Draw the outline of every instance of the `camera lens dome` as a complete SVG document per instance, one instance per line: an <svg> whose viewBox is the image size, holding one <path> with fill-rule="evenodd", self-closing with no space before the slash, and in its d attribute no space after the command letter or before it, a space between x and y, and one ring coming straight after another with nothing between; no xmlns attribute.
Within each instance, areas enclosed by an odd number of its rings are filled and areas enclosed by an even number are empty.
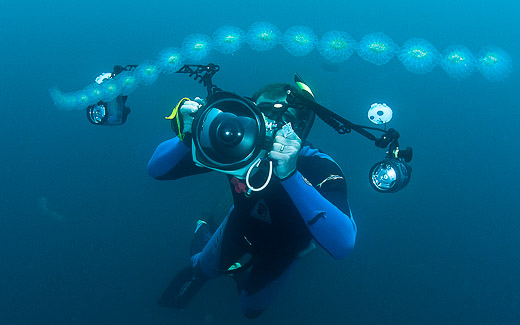
<svg viewBox="0 0 520 325"><path fill-rule="evenodd" d="M229 147L233 147L240 143L244 136L244 128L242 124L237 118L233 118L231 119L227 119L222 122L219 126L217 130L217 136L220 142L224 145Z"/></svg>

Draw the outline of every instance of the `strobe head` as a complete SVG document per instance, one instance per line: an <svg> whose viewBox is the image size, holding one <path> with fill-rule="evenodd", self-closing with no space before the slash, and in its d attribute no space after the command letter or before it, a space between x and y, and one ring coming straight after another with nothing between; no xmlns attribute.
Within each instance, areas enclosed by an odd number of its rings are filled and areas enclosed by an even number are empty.
<svg viewBox="0 0 520 325"><path fill-rule="evenodd" d="M117 96L114 100L107 102L101 101L96 104L88 106L86 110L86 114L87 120L91 123L95 125L112 126L121 125L125 123L130 110L125 104L127 96Z"/></svg>
<svg viewBox="0 0 520 325"><path fill-rule="evenodd" d="M387 158L373 165L369 172L369 181L372 187L377 191L383 193L394 193L406 187L410 180L412 169L410 165L400 159L392 158Z"/></svg>

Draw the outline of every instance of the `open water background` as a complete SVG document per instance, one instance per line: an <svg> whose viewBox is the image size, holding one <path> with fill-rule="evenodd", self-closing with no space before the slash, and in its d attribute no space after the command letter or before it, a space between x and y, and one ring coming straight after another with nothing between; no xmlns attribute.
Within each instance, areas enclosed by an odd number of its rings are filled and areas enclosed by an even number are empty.
<svg viewBox="0 0 520 325"><path fill-rule="evenodd" d="M356 1L175 1L28 1L0 3L0 150L0 323L5 324L376 324L512 324L520 321L520 225L518 210L519 113L519 2L510 1ZM115 64L137 64L156 57L163 48L180 45L185 37L195 32L210 35L223 25L235 25L245 30L256 21L270 21L283 31L296 24L310 27L319 36L332 29L347 30L358 42L363 35L382 30L400 45L413 36L427 39L440 50L459 42L475 52L490 43L504 49L513 59L513 74L503 82L489 83L478 73L463 81L452 80L440 67L425 75L411 75L396 58L384 66L374 66L355 55L343 64L331 66L315 51L304 57L292 57L280 46L264 54L245 47L232 56L213 54L208 60L222 66L213 81L223 89L247 95L269 82L291 82L296 71L311 85L319 102L352 121L367 124L366 113L372 102L385 102L395 110L391 126L401 132L401 146L414 146L413 177L407 189L388 196L373 191L366 180L369 167L385 153L357 134L340 136L318 120L309 139L338 160L348 178L350 202L359 230L356 248L348 259L336 261L320 250L305 258L273 306L259 320L247 321L240 313L233 281L225 276L207 284L186 310L174 311L160 308L154 303L175 272L188 262L188 249L195 221L210 210L220 213L218 205L223 190L227 189L224 176L215 173L174 182L157 182L146 174L146 164L157 144L173 135L164 118L181 96L205 95L204 89L183 75L161 76L153 86L141 87L126 102L133 110L123 127L103 128L88 124L83 111L60 111L54 106L47 90L54 85L65 91L79 90Z"/></svg>

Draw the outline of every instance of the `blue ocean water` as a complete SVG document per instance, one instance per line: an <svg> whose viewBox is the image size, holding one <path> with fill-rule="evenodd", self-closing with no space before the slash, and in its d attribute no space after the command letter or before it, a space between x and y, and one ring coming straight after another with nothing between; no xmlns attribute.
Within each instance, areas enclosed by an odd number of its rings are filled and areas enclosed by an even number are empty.
<svg viewBox="0 0 520 325"><path fill-rule="evenodd" d="M502 0L493 3L440 1L399 4L378 0L349 3L334 1L283 3L276 1L199 1L181 2L66 1L30 2L0 4L1 123L0 234L0 322L4 324L215 324L244 323L271 324L511 324L520 321L520 222L517 218L518 178L515 173L520 151L517 141L519 68L518 23L519 4ZM290 82L296 71L310 84L319 102L354 122L369 124L366 114L372 102L385 102L395 110L391 126L401 131L401 145L414 147L413 176L406 190L388 196L374 192L367 182L368 169L385 154L357 134L338 135L318 120L309 139L334 157L341 165L348 179L350 204L359 229L356 247L349 258L337 262L320 250L302 260L296 272L273 306L258 320L246 321L240 313L233 281L225 276L209 283L184 311L165 310L154 303L175 272L188 262L188 248L196 220L212 211L219 217L227 207L219 196L226 188L225 177L215 173L172 182L158 182L146 175L146 164L157 144L173 135L164 117L181 97L203 96L206 90L182 75L161 75L153 85L140 87L127 99L132 111L126 124L120 127L97 127L88 123L82 110L57 110L47 90L55 85L66 93L84 88L101 72L110 71L114 64L136 64L155 59L163 49L180 46L190 34L211 34L222 26L231 25L247 30L254 22L269 21L283 32L296 24L310 28L318 37L332 30L345 30L358 42L368 33L383 32L400 45L412 38L424 38L441 51L453 44L462 44L477 55L480 48L491 45L504 49L513 60L513 73L502 82L489 82L477 71L464 80L452 79L439 65L427 74L410 74L396 58L379 67L354 55L338 65L326 62L316 49L304 56L292 56L280 45L269 51L257 52L246 46L231 55L214 53L207 59L222 67L214 80L219 87L248 96L269 82Z"/></svg>

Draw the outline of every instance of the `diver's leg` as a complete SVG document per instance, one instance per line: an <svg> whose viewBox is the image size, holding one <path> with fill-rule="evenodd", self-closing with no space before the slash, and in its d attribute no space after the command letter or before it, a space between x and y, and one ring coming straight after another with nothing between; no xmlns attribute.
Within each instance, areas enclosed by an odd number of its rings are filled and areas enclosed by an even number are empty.
<svg viewBox="0 0 520 325"><path fill-rule="evenodd" d="M240 221L240 216L234 215L232 210L224 220L200 253L192 256L192 264L199 266L204 275L210 278L214 278L226 272L230 266L234 265L250 248L243 235L242 223Z"/></svg>
<svg viewBox="0 0 520 325"><path fill-rule="evenodd" d="M215 230L214 227L207 222L203 220L198 220L197 223L193 238L190 245L190 257L191 257L200 252L201 252L212 236Z"/></svg>
<svg viewBox="0 0 520 325"><path fill-rule="evenodd" d="M205 283L206 281L219 275L230 266L234 264L237 259L244 254L243 249L248 248L243 245L244 240L237 242L236 238L240 239L235 230L236 227L233 222L228 222L229 214L221 224L204 247L202 251L192 256L192 265L181 270L174 278L157 303L163 307L182 308L186 306Z"/></svg>
<svg viewBox="0 0 520 325"><path fill-rule="evenodd" d="M179 308L177 309L183 308L187 305L208 279L201 271L199 266L195 263L184 268L179 272L177 273L159 299L158 304L164 307ZM200 253L211 237L211 229L207 222L198 219L194 235L190 245L190 255L193 259L193 255Z"/></svg>
<svg viewBox="0 0 520 325"><path fill-rule="evenodd" d="M213 274L207 275L202 271L198 262L201 252L210 240L212 236L210 226L204 221L198 220L194 236L190 245L190 253L192 264L184 268L177 273L159 299L158 304L164 307L176 308L179 309L185 307L202 287L210 277L214 277ZM225 228L227 217L218 229Z"/></svg>
<svg viewBox="0 0 520 325"><path fill-rule="evenodd" d="M278 260L280 261L269 263L261 263L253 265L247 282L240 295L240 306L243 313L247 318L258 318L271 304L283 286L287 281L295 266L297 260Z"/></svg>

